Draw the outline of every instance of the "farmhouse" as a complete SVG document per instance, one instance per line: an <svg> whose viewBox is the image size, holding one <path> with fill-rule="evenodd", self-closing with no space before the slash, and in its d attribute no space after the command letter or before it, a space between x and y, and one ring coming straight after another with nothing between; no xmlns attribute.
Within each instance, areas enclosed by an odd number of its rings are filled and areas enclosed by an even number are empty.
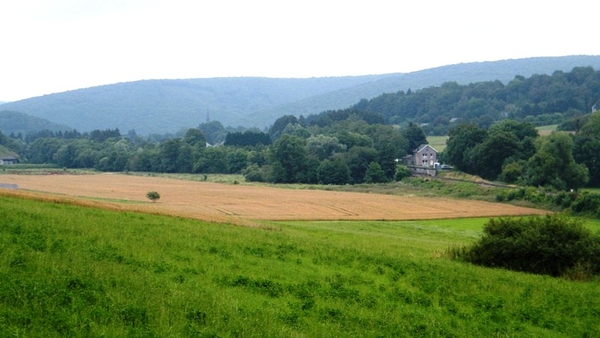
<svg viewBox="0 0 600 338"><path fill-rule="evenodd" d="M437 170L439 166L437 155L437 150L430 146L426 144L422 144L414 150L412 155L408 155L404 157L403 161L406 166L411 170L413 174L422 175L433 176L437 176Z"/></svg>
<svg viewBox="0 0 600 338"><path fill-rule="evenodd" d="M0 165L9 165L18 163L18 159L15 157L11 157L8 156L4 157L0 157Z"/></svg>
<svg viewBox="0 0 600 338"><path fill-rule="evenodd" d="M413 155L407 155L404 159L404 164L408 166L412 166L427 167L434 168L438 163L437 156L437 152L434 148L427 144L422 144L413 151Z"/></svg>
<svg viewBox="0 0 600 338"><path fill-rule="evenodd" d="M434 167L438 163L437 158L437 152L432 146L425 144L421 144L414 152L414 165L428 167Z"/></svg>

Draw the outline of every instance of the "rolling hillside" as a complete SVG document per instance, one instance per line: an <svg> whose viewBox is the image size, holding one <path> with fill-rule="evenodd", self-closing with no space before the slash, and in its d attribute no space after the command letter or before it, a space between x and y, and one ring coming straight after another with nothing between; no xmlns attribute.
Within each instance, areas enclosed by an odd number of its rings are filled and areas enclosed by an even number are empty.
<svg viewBox="0 0 600 338"><path fill-rule="evenodd" d="M364 98L369 99L384 93L435 86L448 81L455 81L460 84L491 80L509 81L517 75L550 74L556 70L568 71L577 66L590 66L600 69L600 56L569 56L565 57L546 57L451 65L409 73L345 77L294 79L252 78L227 78L164 80L148 80L101 86L42 96L0 105L0 110L11 110L47 119L57 124L68 125L82 132L98 129L117 128L124 132L134 128L139 134L175 132L181 128L197 126L208 118L218 120L225 126L266 127L285 114L304 115L316 114L326 110L347 108Z"/></svg>
<svg viewBox="0 0 600 338"><path fill-rule="evenodd" d="M55 132L74 129L73 128L65 125L59 125L51 122L46 119L32 116L22 113L11 111L2 111L0 108L0 132L6 135L15 134L15 135L20 133L24 135L33 132L45 129Z"/></svg>

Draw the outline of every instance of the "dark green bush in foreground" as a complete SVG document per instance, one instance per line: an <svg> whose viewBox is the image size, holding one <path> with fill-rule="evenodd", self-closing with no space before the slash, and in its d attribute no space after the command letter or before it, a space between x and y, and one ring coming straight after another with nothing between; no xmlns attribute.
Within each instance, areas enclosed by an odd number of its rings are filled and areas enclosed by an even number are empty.
<svg viewBox="0 0 600 338"><path fill-rule="evenodd" d="M498 267L518 271L555 276L571 276L583 274L587 276L600 274L600 236L594 234L583 226L579 220L559 215L548 215L535 217L519 218L505 218L491 219L485 224L483 237L472 246L452 251L453 256L475 264L491 267Z"/></svg>

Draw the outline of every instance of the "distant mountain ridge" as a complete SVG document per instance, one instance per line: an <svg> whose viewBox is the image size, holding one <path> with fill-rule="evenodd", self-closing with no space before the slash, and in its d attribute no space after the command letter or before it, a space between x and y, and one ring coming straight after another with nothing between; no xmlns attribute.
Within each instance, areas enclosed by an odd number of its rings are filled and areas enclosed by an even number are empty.
<svg viewBox="0 0 600 338"><path fill-rule="evenodd" d="M53 123L46 119L41 118L28 115L23 113L11 111L3 111L0 105L0 132L6 135L14 134L16 135L20 133L23 135L36 132L45 129L55 132L74 129L66 125L60 125Z"/></svg>
<svg viewBox="0 0 600 338"><path fill-rule="evenodd" d="M16 111L45 119L61 125L68 125L82 132L98 129L119 128L123 133L133 128L139 134L175 132L182 128L197 126L208 119L220 121L224 126L267 127L278 117L289 114L297 116L315 114L328 110L348 108L362 99L369 99L382 94L411 89L415 90L438 85L450 81L465 84L482 81L499 80L505 83L511 80L517 75L550 74L557 70L568 71L575 67L588 66L600 69L600 56L566 56L562 57L544 57L460 64L445 66L408 73L359 76L298 79L252 78L222 78L167 80L146 80L93 87L37 97L0 105L0 110Z"/></svg>

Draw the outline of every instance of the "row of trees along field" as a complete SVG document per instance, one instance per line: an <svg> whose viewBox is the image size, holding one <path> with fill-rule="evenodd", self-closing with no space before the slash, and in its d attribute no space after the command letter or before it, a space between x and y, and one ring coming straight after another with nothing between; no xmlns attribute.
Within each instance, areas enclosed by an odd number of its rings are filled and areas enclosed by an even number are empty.
<svg viewBox="0 0 600 338"><path fill-rule="evenodd" d="M187 130L179 135L153 143L130 134L124 138L117 129L80 134L74 131L57 134L45 132L28 136L25 140L2 136L3 144L16 150L30 163L48 163L67 168L93 168L103 171L129 171L183 173L243 173L247 180L280 183L358 184L365 182L386 182L409 175L405 167L396 163L420 144L427 142L423 130L413 122L401 129L381 123L382 117L376 114L349 109L328 112L299 119L291 115L282 117L275 121L268 132L253 130L224 132L219 123L212 122ZM451 129L446 150L440 155L441 161L455 165L458 170L488 179L534 186L545 186L560 190L577 189L587 184L593 186L600 185L599 169L600 157L600 112L595 112L583 120L580 130L576 133L557 132L542 138L531 123L504 120L487 129L471 124L461 124ZM223 146L207 146L207 134L214 138L215 131L226 135Z"/></svg>
<svg viewBox="0 0 600 338"><path fill-rule="evenodd" d="M534 75L528 78L517 76L507 84L497 81L480 82L463 85L453 82L447 82L440 86L426 88L415 91L410 90L384 94L369 100L363 99L353 108L380 114L387 124L401 124L409 121L426 124L423 128L427 135L447 135L456 120L475 124L481 128L487 129L495 122L508 118L532 123L536 125L548 125L561 123L567 119L588 113L599 102L600 84L600 72L590 67L576 67L571 72L556 71L551 75Z"/></svg>
<svg viewBox="0 0 600 338"><path fill-rule="evenodd" d="M367 182L386 182L392 180L396 174L396 160L407 154L415 144L426 143L426 137L415 124L403 130L391 126L380 124L373 114L347 110L327 112L311 118L316 122L309 125L306 119L298 119L293 116L283 116L275 122L268 132L253 130L226 133L223 146L207 146L207 138L217 142L216 133L224 133L219 123L210 122L185 131L181 135L153 142L132 135L122 136L118 130L98 130L82 134L76 132L60 133L43 132L36 135L29 135L24 139L6 137L16 144L20 144L19 154L30 163L45 163L67 168L93 168L103 171L129 171L183 173L245 173L247 180L281 183L294 183L353 184ZM315 123L325 118L327 123Z"/></svg>

